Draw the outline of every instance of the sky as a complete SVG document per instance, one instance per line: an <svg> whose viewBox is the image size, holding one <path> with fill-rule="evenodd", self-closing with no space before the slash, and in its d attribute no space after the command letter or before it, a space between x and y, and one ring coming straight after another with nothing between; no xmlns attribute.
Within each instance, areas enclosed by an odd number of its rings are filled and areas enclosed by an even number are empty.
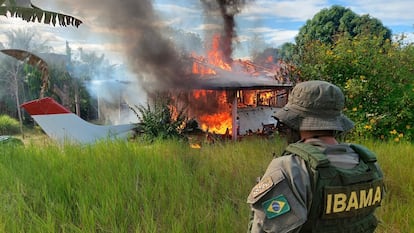
<svg viewBox="0 0 414 233"><path fill-rule="evenodd" d="M378 19L395 34L405 33L409 38L414 38L414 15L411 11L414 7L414 0L361 0L357 1L343 0L240 0L240 11L235 18L235 30L239 44L235 49L233 56L240 57L248 56L248 50L246 45L253 37L258 36L269 46L277 47L286 42L294 42L294 38L302 26L317 13L322 9L336 4L349 8L354 12L360 15L367 14ZM110 23L125 25L126 29L130 30L134 25L128 25L127 19L118 19L118 15L123 15L126 10L125 16L133 15L136 6L130 1L113 1L125 5L122 7L107 0L100 1L96 0L32 0L33 4L46 10L54 11L74 16L84 21L79 27L55 27L38 23L28 23L19 19L0 16L0 42L5 41L5 32L19 28L29 28L40 32L40 39L48 41L56 53L64 53L67 40L72 48L81 48L87 51L95 51L103 54L114 63L122 62L126 57L123 51L126 43L128 43L128 33L118 31L116 26ZM160 20L163 25L198 34L202 37L208 31L221 26L205 19L206 13L201 4L202 1L207 2L215 0L167 0L141 1L134 0L140 4L144 2L152 5L144 6L135 13L148 16L147 11L154 10L154 15L149 16L153 19ZM152 26L144 27L144 33Z"/></svg>

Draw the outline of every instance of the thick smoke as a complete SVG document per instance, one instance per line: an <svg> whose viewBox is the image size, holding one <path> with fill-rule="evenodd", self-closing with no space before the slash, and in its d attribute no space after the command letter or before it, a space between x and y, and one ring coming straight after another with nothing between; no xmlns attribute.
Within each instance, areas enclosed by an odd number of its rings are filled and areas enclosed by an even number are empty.
<svg viewBox="0 0 414 233"><path fill-rule="evenodd" d="M195 85L188 80L189 70L192 65L187 56L177 51L174 42L165 37L162 32L166 29L161 25L159 17L155 13L152 0L124 0L120 1L106 0L88 0L81 3L66 2L65 4L73 4L84 21L84 27L93 24L113 33L115 38L119 38L123 45L120 52L125 55L125 60L130 70L137 75L143 89L148 92L176 88L190 88ZM230 63L233 50L232 44L237 35L235 29L236 25L234 17L239 13L247 2L252 0L200 0L204 9L207 21L214 19L221 18L221 22L213 22L223 24L222 31L219 32L221 36L220 45L225 61ZM204 39L209 42L209 37Z"/></svg>
<svg viewBox="0 0 414 233"><path fill-rule="evenodd" d="M231 59L233 51L233 40L237 38L235 17L243 8L248 1L249 0L199 0L201 1L206 12L206 20L209 21L214 19L216 17L208 17L213 16L217 13L219 13L223 21L223 26L221 34L220 47L223 53L224 59L227 63L231 63Z"/></svg>
<svg viewBox="0 0 414 233"><path fill-rule="evenodd" d="M80 11L88 18L92 14L97 16L92 23L99 25L114 33L121 41L123 45L121 53L125 55L125 60L128 64L129 68L133 73L137 74L143 89L150 92L167 88L185 88L186 85L192 85L188 82L182 82L188 74L185 69L188 65L182 55L175 50L173 42L169 40L162 35L162 28L159 20L153 9L152 0L124 0L120 1L106 0L89 0L83 2ZM88 21L84 21L87 27Z"/></svg>
<svg viewBox="0 0 414 233"><path fill-rule="evenodd" d="M195 83L194 79L189 80L190 70L192 66L192 61L187 59L189 54L182 54L175 49L177 45L163 35L164 28L154 10L153 5L153 0L123 0L119 1L107 0L89 0L80 2L63 0L64 4L74 6L76 15L84 19L84 24L80 27L93 27L109 32L122 43L120 54L124 55L129 70L137 76L142 89L146 91L147 96L152 96L154 92L175 89L184 89L183 93L175 93L176 100L193 111L194 116L230 111L224 103L230 103L234 100L226 99L235 95L233 94L225 95L221 92L206 92L199 98L190 97L186 91L199 84ZM220 31L204 31L208 38L203 38L207 43L212 41L212 36L220 35L220 49L224 60L231 65L233 49L233 43L237 37L235 16L239 13L248 2L253 0L200 0L203 7L206 24L220 25ZM127 92L138 95L137 90Z"/></svg>
<svg viewBox="0 0 414 233"><path fill-rule="evenodd" d="M81 3L66 2L65 4L75 4L82 19L87 19L82 26L87 27L92 24L112 33L115 38L120 38L123 46L121 53L124 54L128 66L131 71L136 74L143 89L149 94L155 91L171 90L177 88L184 89L193 87L198 84L189 81L189 70L192 66L192 61L186 60L186 56L177 51L174 42L163 36L163 30L166 31L161 25L160 20L156 14L153 7L152 0L124 0L120 1L106 0L88 0ZM222 26L220 31L206 32L206 34L211 36L219 34L221 36L220 41L220 48L226 62L231 63L231 59L233 50L233 41L237 37L235 17L243 8L249 0L200 0L204 10L206 23L220 25ZM213 101L209 100L197 107L207 108L207 105L218 105ZM213 96L213 100L217 101L217 96ZM208 42L211 38L203 38ZM189 101L183 101L191 104Z"/></svg>

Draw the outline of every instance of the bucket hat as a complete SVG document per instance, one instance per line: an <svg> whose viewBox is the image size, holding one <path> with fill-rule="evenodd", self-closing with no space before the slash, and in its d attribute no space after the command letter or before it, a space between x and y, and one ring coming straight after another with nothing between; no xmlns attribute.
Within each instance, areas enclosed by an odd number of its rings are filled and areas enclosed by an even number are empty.
<svg viewBox="0 0 414 233"><path fill-rule="evenodd" d="M354 127L354 123L342 113L345 101L344 95L339 87L328 82L324 81L315 80L313 81L307 81L299 83L295 86L289 95L287 104L275 113L276 118L291 128L299 131L308 130L321 130L348 131Z"/></svg>

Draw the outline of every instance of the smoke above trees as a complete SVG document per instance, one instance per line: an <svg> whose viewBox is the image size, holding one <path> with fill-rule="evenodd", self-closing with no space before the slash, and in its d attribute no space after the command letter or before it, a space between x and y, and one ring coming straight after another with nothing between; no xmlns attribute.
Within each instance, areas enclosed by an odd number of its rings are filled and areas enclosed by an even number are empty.
<svg viewBox="0 0 414 233"><path fill-rule="evenodd" d="M90 22L98 25L106 30L111 31L122 43L121 52L124 56L128 67L136 75L144 90L148 92L174 88L190 88L194 84L190 81L182 82L188 74L188 67L192 65L185 55L178 49L175 41L166 36L167 27L163 24L153 5L153 1L149 0L143 0L139 1L131 0L127 0L119 2L110 0L92 0L74 4L82 4L75 6L81 15L91 14L95 15L94 21ZM223 51L224 56L228 61L231 59L233 42L237 35L235 30L236 26L234 16L239 13L248 2L247 0L232 1L228 0L200 0L204 13L206 22L211 22L220 25L221 29L212 33L219 33L222 37L220 46ZM85 25L88 25L88 21L85 21ZM206 32L207 37L211 34ZM207 42L209 38L204 38Z"/></svg>

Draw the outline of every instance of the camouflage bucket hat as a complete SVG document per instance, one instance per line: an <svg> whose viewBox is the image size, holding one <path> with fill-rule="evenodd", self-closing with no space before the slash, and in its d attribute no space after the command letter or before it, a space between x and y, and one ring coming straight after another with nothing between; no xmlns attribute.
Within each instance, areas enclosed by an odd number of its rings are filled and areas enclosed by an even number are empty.
<svg viewBox="0 0 414 233"><path fill-rule="evenodd" d="M288 98L288 103L281 109L275 113L275 117L291 128L297 130L324 130L347 131L354 127L354 123L348 118L341 113L345 102L345 98L340 88L330 83L323 81L305 81L307 82L298 83L293 89Z"/></svg>

